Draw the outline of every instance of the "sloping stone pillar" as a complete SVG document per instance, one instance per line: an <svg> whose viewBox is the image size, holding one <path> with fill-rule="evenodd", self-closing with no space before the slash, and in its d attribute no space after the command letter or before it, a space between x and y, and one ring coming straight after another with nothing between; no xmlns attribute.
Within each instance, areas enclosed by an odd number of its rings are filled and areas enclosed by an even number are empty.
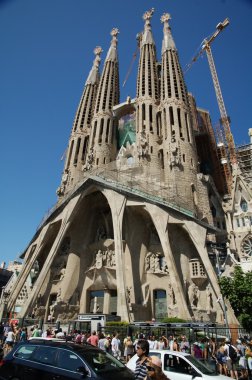
<svg viewBox="0 0 252 380"><path fill-rule="evenodd" d="M53 244L43 267L40 272L39 277L38 277L31 293L25 305L19 315L20 319L25 317L30 306L38 298L39 292L48 273L55 257L69 227L70 223L71 216L73 213L80 196L78 196L69 202L68 207L64 209L63 218L62 222L61 227Z"/></svg>
<svg viewBox="0 0 252 380"><path fill-rule="evenodd" d="M197 250L203 264L204 264L205 270L210 281L214 294L216 298L216 308L221 308L217 302L218 299L220 299L221 292L218 283L218 279L216 274L210 261L206 247L206 232L207 232L205 228L193 222L189 221L185 221L183 228L187 231L193 242ZM237 320L231 307L227 308L228 315L228 319L229 323L233 323L238 324Z"/></svg>
<svg viewBox="0 0 252 380"><path fill-rule="evenodd" d="M169 270L170 278L174 291L176 295L177 302L179 309L179 317L186 319L190 319L191 317L189 312L182 285L180 281L175 262L171 248L169 240L169 233L168 229L169 219L169 214L157 206L151 204L147 204L146 209L149 213L156 228L157 233L158 233L167 264Z"/></svg>
<svg viewBox="0 0 252 380"><path fill-rule="evenodd" d="M123 246L122 235L122 226L124 213L126 202L126 198L122 195L110 190L104 190L103 193L106 197L108 201L111 211L113 223L115 255L116 267L117 291L117 310L120 310L120 316L123 321L129 321L129 316L126 295L126 288L124 270Z"/></svg>
<svg viewBox="0 0 252 380"><path fill-rule="evenodd" d="M37 240L32 243L31 247L29 247L29 253L30 251L35 244L36 248L33 253L31 258L24 263L26 264L22 266L22 270L19 274L18 279L19 280L14 283L9 301L7 307L8 310L12 310L15 304L16 300L24 285L30 273L32 268L40 253L44 246L44 241L43 240L50 225L48 223L42 230Z"/></svg>

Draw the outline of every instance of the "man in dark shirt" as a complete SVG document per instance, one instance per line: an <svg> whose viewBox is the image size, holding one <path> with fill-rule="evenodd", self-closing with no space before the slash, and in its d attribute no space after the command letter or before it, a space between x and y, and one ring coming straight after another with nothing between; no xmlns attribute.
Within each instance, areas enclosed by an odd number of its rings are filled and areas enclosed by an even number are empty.
<svg viewBox="0 0 252 380"><path fill-rule="evenodd" d="M135 347L138 358L136 362L135 375L135 380L144 380L147 374L147 361L149 353L149 343L147 340L143 339L139 339Z"/></svg>

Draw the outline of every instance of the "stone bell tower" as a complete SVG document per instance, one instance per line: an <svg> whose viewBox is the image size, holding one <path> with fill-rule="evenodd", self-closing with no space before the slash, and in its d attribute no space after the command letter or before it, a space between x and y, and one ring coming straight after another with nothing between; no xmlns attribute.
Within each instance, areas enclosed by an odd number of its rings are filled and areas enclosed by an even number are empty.
<svg viewBox="0 0 252 380"><path fill-rule="evenodd" d="M136 107L136 142L140 164L141 165L146 166L159 167L158 152L158 146L157 139L158 139L156 122L157 108L159 100L158 78L157 67L156 48L152 33L150 21L155 9L152 9L144 13L143 18L145 21L144 30L140 39L140 56L138 69L137 84Z"/></svg>
<svg viewBox="0 0 252 380"><path fill-rule="evenodd" d="M190 110L187 91L181 67L179 61L179 57L171 32L169 24L170 16L167 12L160 18L163 25L162 57L161 78L161 99L160 103L161 117L161 121L159 131L160 138L162 139L164 172L165 176L165 182L169 185L176 186L176 193L187 199L188 206L193 210L197 203L197 164L196 149L191 122Z"/></svg>
<svg viewBox="0 0 252 380"><path fill-rule="evenodd" d="M89 171L92 168L101 167L116 159L116 135L113 123L113 115L112 108L119 103L119 69L117 47L117 36L119 32L117 28L113 28L111 32L112 37L111 44L107 54L102 73L97 95L92 123L92 129L90 137L88 154L86 160L86 167Z"/></svg>
<svg viewBox="0 0 252 380"><path fill-rule="evenodd" d="M58 188L57 193L60 198L62 196L67 192L75 185L78 183L82 176L84 165L86 161L91 128L91 124L93 115L100 75L99 74L100 57L102 50L99 46L94 49L95 58L94 62L85 84L83 92L75 117L67 151L64 170L60 187Z"/></svg>

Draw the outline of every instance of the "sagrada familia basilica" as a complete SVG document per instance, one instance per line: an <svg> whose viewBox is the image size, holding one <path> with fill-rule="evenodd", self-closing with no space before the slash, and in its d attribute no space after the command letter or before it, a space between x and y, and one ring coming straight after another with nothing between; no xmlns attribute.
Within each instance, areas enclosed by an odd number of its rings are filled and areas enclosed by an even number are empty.
<svg viewBox="0 0 252 380"><path fill-rule="evenodd" d="M69 140L62 179L57 190L58 200L50 213L39 227L22 256L24 264L16 282L12 286L7 308L20 318L33 314L37 318L48 320L48 316L65 323L76 318L79 313L100 313L119 316L122 321L143 321L176 316L187 320L224 323L224 314L216 270L216 254L221 261L222 252L236 252L236 260L246 256L246 252L237 250L234 234L230 234L232 221L228 213L231 201L224 199L226 185L222 174L213 130L208 112L198 108L192 95L188 93L179 60L178 52L171 33L169 14L162 14L163 34L161 61L158 60L151 25L153 10L145 12L143 32L138 35L139 57L135 99L128 98L120 104L119 85L118 28L111 31L112 40L102 67L100 71L102 48L97 46L94 51L95 57L85 85L75 117ZM250 201L251 191L241 180L243 198L235 199L234 204ZM237 322L232 310L227 302L227 315L230 323Z"/></svg>

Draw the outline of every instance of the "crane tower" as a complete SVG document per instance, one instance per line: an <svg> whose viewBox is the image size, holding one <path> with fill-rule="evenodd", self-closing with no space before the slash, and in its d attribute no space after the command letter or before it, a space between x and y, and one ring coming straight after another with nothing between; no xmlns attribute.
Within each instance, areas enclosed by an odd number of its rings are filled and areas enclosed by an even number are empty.
<svg viewBox="0 0 252 380"><path fill-rule="evenodd" d="M221 127L223 127L223 134L221 129L217 131L217 136L218 140L217 143L224 176L226 181L227 187L227 191L230 195L231 190L232 178L232 165L235 165L237 161L236 156L235 146L230 126L230 120L227 114L218 78L211 49L211 44L224 28L229 25L229 19L227 18L222 22L216 25L216 31L209 37L203 40L203 43L199 52L192 60L190 64L187 66L186 71L190 68L193 63L206 51L207 56L215 91L220 113L220 119Z"/></svg>

